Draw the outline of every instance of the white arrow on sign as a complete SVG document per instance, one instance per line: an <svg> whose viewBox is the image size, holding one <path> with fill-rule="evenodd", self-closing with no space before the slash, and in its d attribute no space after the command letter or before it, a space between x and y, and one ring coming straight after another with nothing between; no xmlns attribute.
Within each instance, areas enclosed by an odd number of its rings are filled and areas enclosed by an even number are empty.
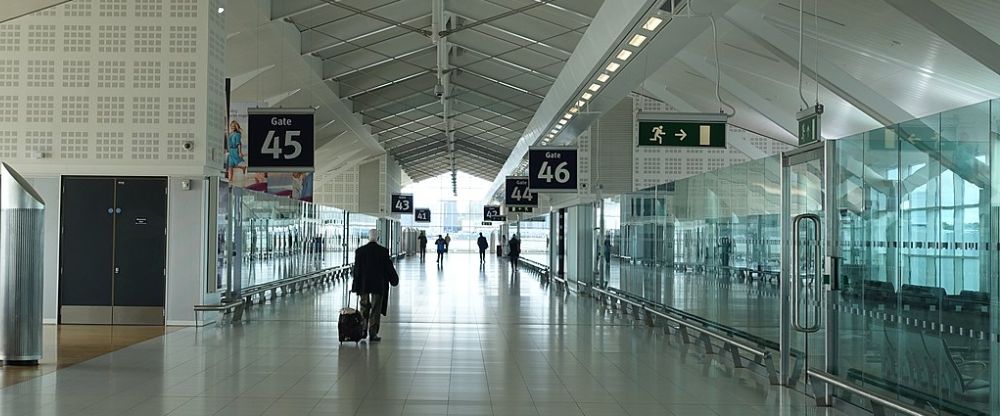
<svg viewBox="0 0 1000 416"><path fill-rule="evenodd" d="M687 136L686 132L682 129L681 129L679 133L674 133L675 137L678 137L680 141L683 141Z"/></svg>

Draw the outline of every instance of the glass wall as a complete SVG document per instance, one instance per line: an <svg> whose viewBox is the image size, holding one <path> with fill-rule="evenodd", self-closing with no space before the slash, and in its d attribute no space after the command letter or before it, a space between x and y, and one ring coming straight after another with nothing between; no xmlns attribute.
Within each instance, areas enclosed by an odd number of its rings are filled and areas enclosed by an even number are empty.
<svg viewBox="0 0 1000 416"><path fill-rule="evenodd" d="M841 375L865 385L909 399L922 394L932 406L954 414L997 414L997 393L990 393L997 373L996 301L992 295L998 282L996 223L997 198L992 185L997 178L996 155L998 101L962 108L850 137L838 142L840 176L837 187L841 217L841 289L838 307Z"/></svg>
<svg viewBox="0 0 1000 416"><path fill-rule="evenodd" d="M311 272L343 264L343 242L344 215L342 210L235 187L229 187L233 209L233 250L234 254L232 272L237 288L243 288L287 277Z"/></svg>
<svg viewBox="0 0 1000 416"><path fill-rule="evenodd" d="M545 213L536 217L525 219L510 225L511 232L517 232L518 236L521 240L521 257L526 258L544 265L549 265L549 248L551 244L549 224L549 214Z"/></svg>
<svg viewBox="0 0 1000 416"><path fill-rule="evenodd" d="M845 380L950 414L1000 414L1000 344L997 333L1000 304L993 294L1000 282L1000 210L1000 195L992 185L1000 182L1000 100L966 107L836 140L835 178L828 178L827 191L835 193L839 243L831 254L839 257L837 287L826 300L835 325L829 335L836 341L835 373ZM603 274L605 284L706 319L736 335L776 350L779 346L781 219L780 157L774 156L603 200L604 243L594 252L604 253ZM792 184L791 194L803 191Z"/></svg>

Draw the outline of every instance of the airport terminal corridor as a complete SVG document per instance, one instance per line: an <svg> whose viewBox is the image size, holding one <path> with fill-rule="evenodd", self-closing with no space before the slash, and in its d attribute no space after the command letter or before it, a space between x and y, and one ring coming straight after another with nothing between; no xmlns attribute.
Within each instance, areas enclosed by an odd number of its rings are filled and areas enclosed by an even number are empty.
<svg viewBox="0 0 1000 416"><path fill-rule="evenodd" d="M383 320L380 343L338 343L336 316L344 302L343 283L276 298L247 311L245 322L184 329L0 390L0 413L16 415L585 415L768 415L819 414L806 396L788 389L769 385L766 378L732 369L731 364L702 352L622 314L596 307L592 299L562 295L525 270L513 276L505 259L490 256L482 266L474 253L449 253L442 267L410 257L397 262L402 283L391 292L388 317Z"/></svg>

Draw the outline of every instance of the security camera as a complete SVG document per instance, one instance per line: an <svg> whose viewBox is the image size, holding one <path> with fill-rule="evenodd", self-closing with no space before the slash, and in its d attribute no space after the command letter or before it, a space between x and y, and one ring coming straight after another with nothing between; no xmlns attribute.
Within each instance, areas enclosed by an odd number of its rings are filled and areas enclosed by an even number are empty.
<svg viewBox="0 0 1000 416"><path fill-rule="evenodd" d="M189 151L193 150L195 145L193 141L186 141L182 143L182 148L187 151Z"/></svg>
<svg viewBox="0 0 1000 416"><path fill-rule="evenodd" d="M442 84L439 83L434 85L434 95L439 98L443 96L444 94L444 88Z"/></svg>

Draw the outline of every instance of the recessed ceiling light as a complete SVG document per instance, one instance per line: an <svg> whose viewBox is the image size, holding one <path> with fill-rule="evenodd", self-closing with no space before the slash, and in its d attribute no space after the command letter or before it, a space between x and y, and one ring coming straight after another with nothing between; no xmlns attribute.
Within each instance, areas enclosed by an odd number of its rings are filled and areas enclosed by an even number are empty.
<svg viewBox="0 0 1000 416"><path fill-rule="evenodd" d="M631 39L629 42L630 45L635 47L639 47L647 38L646 36L639 34L635 34Z"/></svg>
<svg viewBox="0 0 1000 416"><path fill-rule="evenodd" d="M621 52L617 55L617 59L622 60L622 61L626 60L631 56L632 52L628 50L624 49L620 51Z"/></svg>
<svg viewBox="0 0 1000 416"><path fill-rule="evenodd" d="M571 107L569 110L570 113L577 113L579 111L579 107Z"/></svg>
<svg viewBox="0 0 1000 416"><path fill-rule="evenodd" d="M597 92L601 87L599 84L593 83L588 89L593 92Z"/></svg>
<svg viewBox="0 0 1000 416"><path fill-rule="evenodd" d="M558 124L560 125L564 125L569 121L566 119L562 119L560 120L559 120Z"/></svg>
<svg viewBox="0 0 1000 416"><path fill-rule="evenodd" d="M556 131L560 130L563 126L558 124L554 126L554 128Z"/></svg>
<svg viewBox="0 0 1000 416"><path fill-rule="evenodd" d="M588 100L592 98L592 94L586 92L581 95L582 100Z"/></svg>
<svg viewBox="0 0 1000 416"><path fill-rule="evenodd" d="M642 27L647 30L649 31L653 31L662 23L662 19L654 16L648 19Z"/></svg>
<svg viewBox="0 0 1000 416"><path fill-rule="evenodd" d="M605 73L601 73L597 78L597 81L600 82L606 82L610 77L611 76Z"/></svg>
<svg viewBox="0 0 1000 416"><path fill-rule="evenodd" d="M621 65L615 62L610 62L606 68L606 70L609 72L615 72L620 66Z"/></svg>
<svg viewBox="0 0 1000 416"><path fill-rule="evenodd" d="M220 14L223 13L225 9L223 7L219 7L216 12Z"/></svg>
<svg viewBox="0 0 1000 416"><path fill-rule="evenodd" d="M583 107L586 103L585 101L581 100L580 100L576 102L577 107Z"/></svg>
<svg viewBox="0 0 1000 416"><path fill-rule="evenodd" d="M573 114L571 113L567 113L562 117L565 119L571 119L573 116Z"/></svg>
<svg viewBox="0 0 1000 416"><path fill-rule="evenodd" d="M551 134L558 134L559 130L558 128L555 128L551 130Z"/></svg>

